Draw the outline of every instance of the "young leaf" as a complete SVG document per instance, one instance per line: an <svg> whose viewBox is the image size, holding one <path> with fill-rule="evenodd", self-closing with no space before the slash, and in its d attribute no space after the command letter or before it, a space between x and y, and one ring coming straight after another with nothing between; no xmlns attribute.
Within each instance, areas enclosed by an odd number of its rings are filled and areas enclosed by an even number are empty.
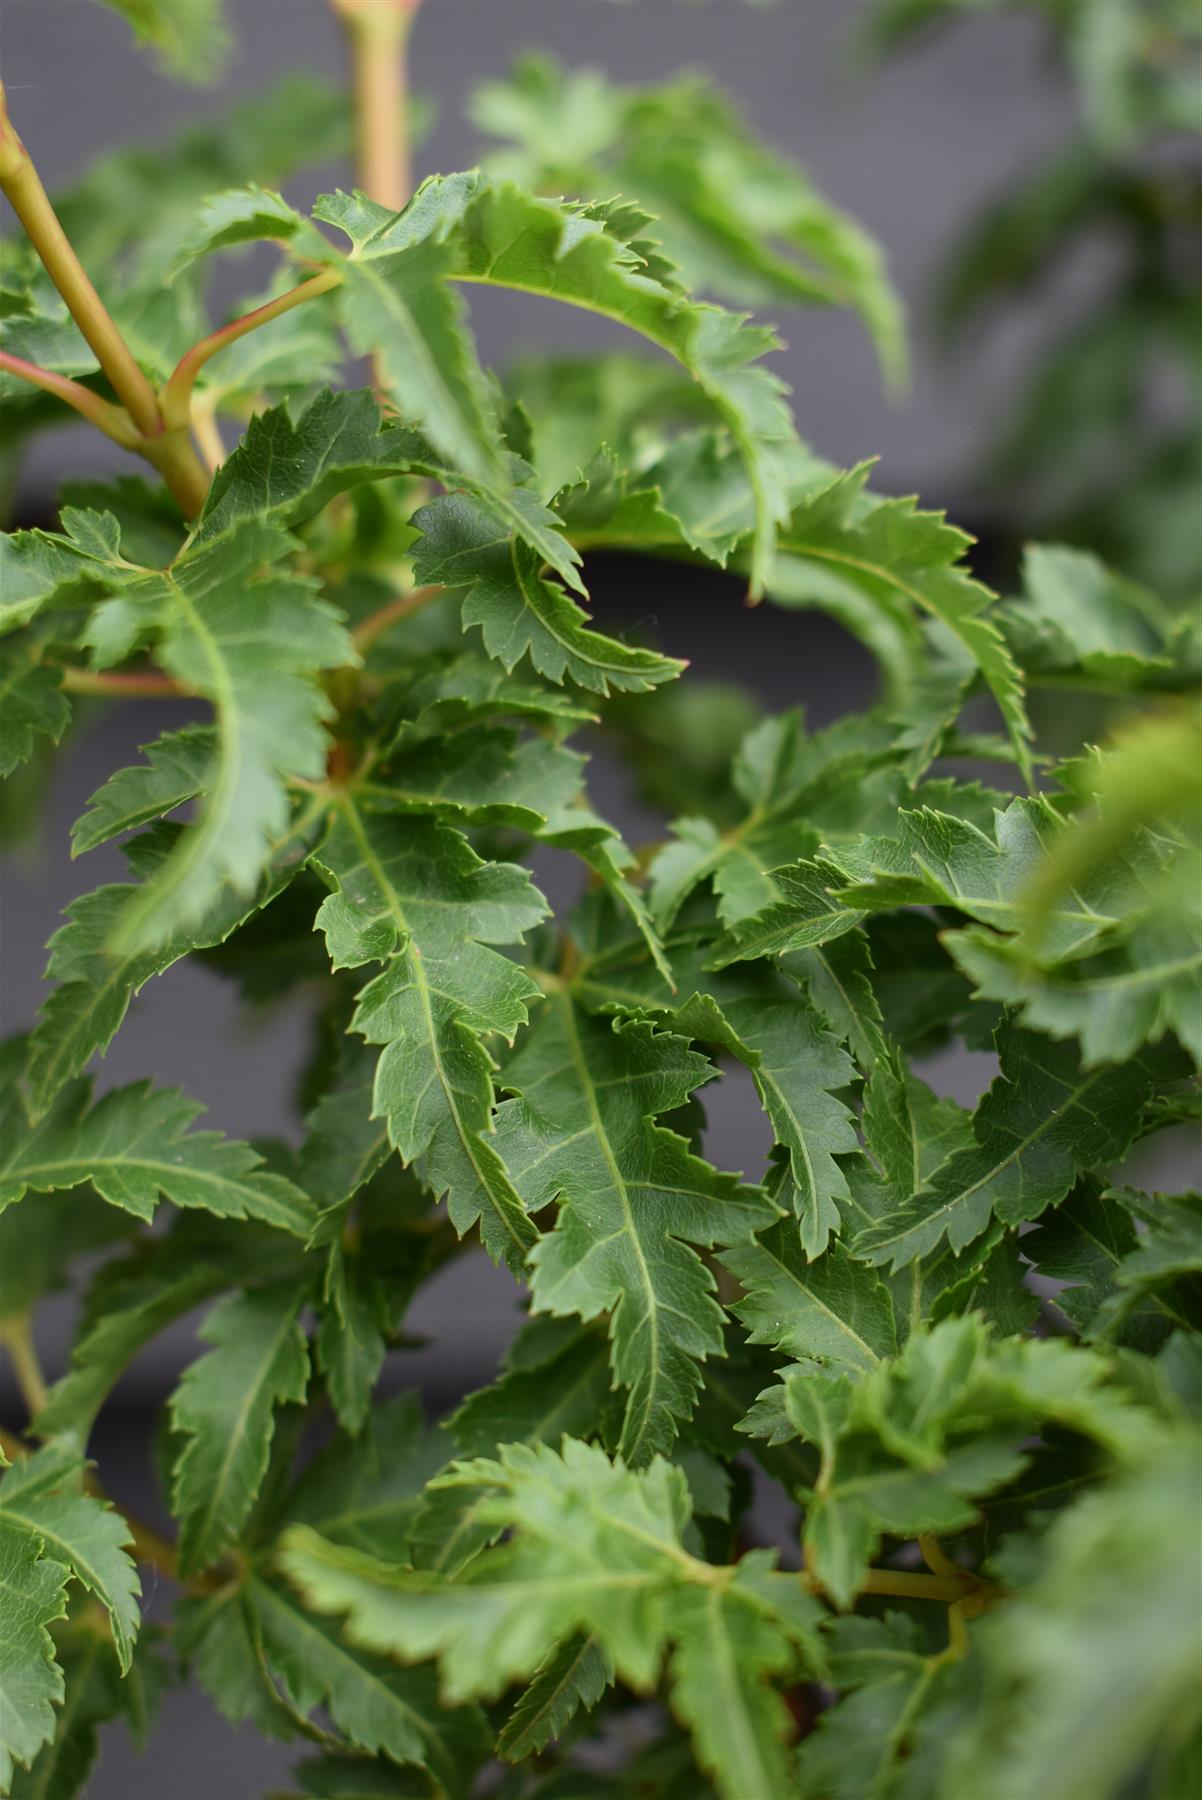
<svg viewBox="0 0 1202 1800"><path fill-rule="evenodd" d="M681 1545L690 1507L683 1475L658 1458L638 1474L569 1438L562 1452L511 1446L494 1462L458 1464L442 1480L447 1485L485 1486L484 1513L513 1534L457 1579L441 1583L332 1546L310 1531L289 1532L281 1555L284 1567L320 1611L348 1614L352 1640L411 1660L438 1653L445 1692L452 1698L494 1695L515 1678L533 1674L555 1645L584 1632L605 1647L623 1680L640 1689L652 1683L666 1646L675 1645L672 1673L675 1702L694 1730L701 1761L716 1770L723 1794L741 1797L748 1771L770 1771L773 1785L766 1792L781 1792L786 1709L762 1688L762 1675L814 1661L817 1609L792 1578L775 1572L769 1554L757 1552L727 1571L696 1561ZM694 1651L712 1628L718 1655L700 1658ZM720 1736L710 1728L710 1717L736 1720L735 1728Z"/></svg>

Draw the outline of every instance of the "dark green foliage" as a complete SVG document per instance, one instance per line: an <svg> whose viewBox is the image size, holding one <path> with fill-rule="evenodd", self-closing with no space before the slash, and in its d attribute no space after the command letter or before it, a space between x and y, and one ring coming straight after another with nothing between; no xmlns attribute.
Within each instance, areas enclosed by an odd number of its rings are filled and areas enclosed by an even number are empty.
<svg viewBox="0 0 1202 1800"><path fill-rule="evenodd" d="M628 90L531 60L477 98L476 119L508 143L483 170L430 179L400 213L339 192L303 215L271 187L338 142L338 109L295 90L156 162L113 158L63 208L156 388L204 329L207 263L261 239L310 298L206 362L191 417L230 446L190 522L160 487L126 477L72 491L57 530L4 538L3 767L42 757L70 728L70 694L154 693L197 708L98 784L71 840L79 856L121 837L132 877L80 894L51 938L48 995L33 1030L4 1049L0 1330L27 1409L0 1482L0 1792L81 1793L109 1718L142 1733L168 1668L197 1681L227 1718L296 1744L303 1795L770 1800L1112 1800L1193 1792L1200 1721L1196 1525L1202 1391L1202 1217L1198 1194L1149 1192L1147 1139L1197 1126L1202 1055L1202 752L1197 631L1149 590L1078 549L1033 547L1021 596L1001 602L972 576L963 533L802 446L764 356L773 334L707 299L854 305L896 369L898 314L875 247L695 82ZM724 688L692 688L671 643L626 642L586 611L588 553L607 546L729 567L776 605L829 610L879 662L880 703L819 732ZM91 1083L138 990L189 955L236 983L249 1006L303 990L316 997L292 1147L194 1129L200 1103L154 1082ZM497 1377L428 1426L417 1399L409 1305L430 1278L477 1243L510 1275L525 1313ZM198 1347L166 1403L156 1446L172 1541L110 1503L85 1457L96 1419L133 1359L197 1310ZM601 312L667 355L528 364L508 394L480 368L461 293L483 284ZM4 294L13 351L98 385L96 363L36 263L18 252ZM586 749L608 733L672 823L637 857L588 802ZM739 1174L714 1166L702 1102L717 1080L762 1112L763 1164ZM1099 704L1069 759L1045 748L1027 716L1027 686L1065 681ZM70 1364L41 1383L29 1316L46 1293L86 1286ZM120 0L139 33L191 63L216 9ZM948 1098L936 1052L957 1045L995 1058L975 1108ZM169 1660L140 1619L138 1562L172 1595ZM579 898L554 916L538 884L550 850L579 872ZM331 386L344 347L374 357L373 389ZM965 752L990 759L1000 787L962 776ZM14 439L55 412L18 406Z"/></svg>

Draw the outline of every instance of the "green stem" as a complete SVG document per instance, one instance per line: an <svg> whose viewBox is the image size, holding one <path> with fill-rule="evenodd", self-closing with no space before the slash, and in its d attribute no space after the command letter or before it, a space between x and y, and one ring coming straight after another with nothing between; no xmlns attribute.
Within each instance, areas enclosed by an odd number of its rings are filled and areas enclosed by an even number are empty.
<svg viewBox="0 0 1202 1800"><path fill-rule="evenodd" d="M114 405L73 379L42 368L10 353L0 351L0 369L62 400L124 448L138 451L142 441L141 436L125 409Z"/></svg>
<svg viewBox="0 0 1202 1800"><path fill-rule="evenodd" d="M8 1351L17 1385L31 1420L35 1419L46 1403L47 1388L33 1341L29 1314L24 1312L11 1316L0 1329L0 1341Z"/></svg>
<svg viewBox="0 0 1202 1800"><path fill-rule="evenodd" d="M210 359L243 336L289 311L293 308L338 286L343 278L339 269L331 267L207 336L189 349L181 359L162 391L161 401L164 418L169 428L184 429L189 420L193 388L200 372Z"/></svg>
<svg viewBox="0 0 1202 1800"><path fill-rule="evenodd" d="M945 1554L937 1537L930 1533L920 1533L918 1539L919 1548L929 1570L937 1575L947 1578L962 1580L965 1572L961 1567Z"/></svg>
<svg viewBox="0 0 1202 1800"><path fill-rule="evenodd" d="M12 205L32 245L135 428L140 440L125 446L136 450L158 470L187 517L199 513L208 489L209 477L190 443L186 419L165 429L155 389L137 362L94 287L64 231L23 142L11 124L0 87L0 186Z"/></svg>
<svg viewBox="0 0 1202 1800"><path fill-rule="evenodd" d="M33 246L79 328L138 430L149 438L162 428L154 389L141 370L83 268L60 223L27 150L10 121L0 91L0 183Z"/></svg>

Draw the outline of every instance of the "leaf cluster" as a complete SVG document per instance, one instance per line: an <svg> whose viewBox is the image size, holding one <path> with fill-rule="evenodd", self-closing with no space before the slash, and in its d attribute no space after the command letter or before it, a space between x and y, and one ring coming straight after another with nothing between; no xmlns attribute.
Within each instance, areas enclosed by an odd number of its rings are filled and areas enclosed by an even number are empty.
<svg viewBox="0 0 1202 1800"><path fill-rule="evenodd" d="M50 939L45 1005L4 1051L0 1329L28 1410L0 1483L0 1791L80 1792L110 1717L142 1733L163 1680L186 1673L228 1717L305 1751L294 1778L306 1795L859 1797L1187 1793L1199 1752L1196 1556L1202 1249L1198 1194L1150 1191L1148 1141L1197 1122L1202 1023L1197 634L1144 585L1060 545L1031 550L1022 594L1001 601L973 576L964 533L803 446L768 366L772 334L705 297L855 305L892 361L896 315L875 250L702 88L622 89L529 60L477 98L476 118L510 145L485 169L431 178L400 213L340 192L302 213L267 186L319 151L284 105L162 159L163 210L135 229L148 165L123 156L89 178L94 241L147 375L164 381L204 307L208 266L262 240L280 256L275 295L318 272L321 291L215 356L193 397L232 440L195 518L131 477L69 489L55 529L4 536L4 766L72 742L74 695L166 694L193 709L96 788L71 838L78 857L120 840L130 876L80 895ZM673 646L604 630L587 609L587 558L605 547L730 569L772 605L829 610L878 660L879 702L822 730L689 685ZM294 1141L242 1143L196 1125L200 1103L153 1080L115 1086L94 1071L140 990L190 955L238 986L248 1008L308 995L313 1029ZM525 1315L495 1379L428 1424L411 1367L413 1297L477 1242L513 1281ZM137 1357L189 1317L200 1340L163 1409L155 1449L170 1540L110 1502L87 1455L96 1421ZM600 312L657 352L490 375L480 366L462 294L484 285ZM588 798L588 752L608 742L672 801L660 842L635 854ZM762 1118L763 1167L716 1167L700 1094L722 1079ZM64 372L100 382L31 262L9 317ZM1039 741L1026 693L1053 679L1101 693L1099 712L1068 758ZM30 1314L64 1286L83 1297L71 1361L45 1388L32 1349ZM170 1648L139 1620L139 1564L171 1579ZM975 1107L946 1094L946 1051L994 1059ZM553 911L540 887L553 854L578 875L575 900ZM345 354L373 356L374 390L335 382Z"/></svg>

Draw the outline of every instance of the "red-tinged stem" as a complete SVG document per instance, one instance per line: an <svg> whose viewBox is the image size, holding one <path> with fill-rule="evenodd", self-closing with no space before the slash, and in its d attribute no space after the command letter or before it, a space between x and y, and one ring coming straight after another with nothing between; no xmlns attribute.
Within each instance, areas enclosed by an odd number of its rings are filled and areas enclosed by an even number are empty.
<svg viewBox="0 0 1202 1800"><path fill-rule="evenodd" d="M361 652L398 621L416 612L439 597L445 590L441 585L433 585L413 590L388 603L366 617L352 632L352 640Z"/></svg>
<svg viewBox="0 0 1202 1800"><path fill-rule="evenodd" d="M154 389L137 363L82 266L61 225L24 144L10 122L0 92L0 183L34 248L134 424L146 438L162 430Z"/></svg>
<svg viewBox="0 0 1202 1800"><path fill-rule="evenodd" d="M0 87L0 186L12 205L32 245L122 405L137 434L137 443L127 443L158 470L187 517L193 517L201 510L210 479L190 443L186 419L166 428L156 392L137 362L94 287L64 231L23 142L11 124ZM107 425L95 419L113 437L114 416L107 416Z"/></svg>
<svg viewBox="0 0 1202 1800"><path fill-rule="evenodd" d="M104 673L75 668L65 668L62 672L61 687L67 692L83 695L148 698L180 695L187 691L170 677L152 672Z"/></svg>
<svg viewBox="0 0 1202 1800"><path fill-rule="evenodd" d="M331 267L209 335L190 348L181 359L162 392L161 401L164 419L169 427L182 428L188 422L194 385L200 372L210 359L246 334L268 323L306 301L324 294L340 284L343 278L339 269Z"/></svg>
<svg viewBox="0 0 1202 1800"><path fill-rule="evenodd" d="M73 379L40 367L8 352L0 351L0 369L60 399L126 449L137 450L143 440L125 409L114 405Z"/></svg>

